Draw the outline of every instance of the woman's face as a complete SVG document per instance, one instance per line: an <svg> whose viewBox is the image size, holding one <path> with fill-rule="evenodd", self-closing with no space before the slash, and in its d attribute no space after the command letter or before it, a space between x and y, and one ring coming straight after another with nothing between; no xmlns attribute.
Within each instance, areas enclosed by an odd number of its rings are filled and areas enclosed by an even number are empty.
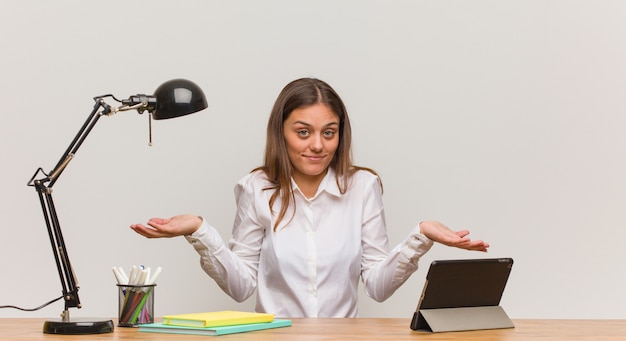
<svg viewBox="0 0 626 341"><path fill-rule="evenodd" d="M289 159L294 168L293 177L298 184L302 181L315 181L319 183L324 176L334 156L339 143L339 132L340 122L336 114L327 106L323 104L317 104L311 106L294 109L284 123L284 135Z"/></svg>

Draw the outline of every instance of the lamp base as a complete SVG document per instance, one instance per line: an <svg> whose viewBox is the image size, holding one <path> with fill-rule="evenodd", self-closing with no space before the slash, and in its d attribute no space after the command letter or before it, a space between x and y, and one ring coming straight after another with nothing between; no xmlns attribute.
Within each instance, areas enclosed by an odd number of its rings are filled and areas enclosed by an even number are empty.
<svg viewBox="0 0 626 341"><path fill-rule="evenodd" d="M113 320L82 320L78 319L78 320L66 322L59 320L49 320L44 323L43 332L47 334L81 335L90 334L100 334L113 332L114 328Z"/></svg>

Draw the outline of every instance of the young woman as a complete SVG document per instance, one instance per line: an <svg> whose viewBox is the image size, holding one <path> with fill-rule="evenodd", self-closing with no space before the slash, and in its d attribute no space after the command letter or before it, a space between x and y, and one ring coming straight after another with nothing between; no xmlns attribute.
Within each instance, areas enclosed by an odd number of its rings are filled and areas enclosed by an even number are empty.
<svg viewBox="0 0 626 341"><path fill-rule="evenodd" d="M185 236L199 254L202 267L232 299L241 302L258 290L256 311L272 313L279 317L356 317L359 278L363 282L366 294L379 302L385 300L417 270L419 258L436 242L469 250L486 251L489 245L481 240L473 241L468 238L469 231L453 231L439 222L423 221L413 228L405 240L389 251L380 179L373 170L353 165L351 158L351 128L345 106L336 92L326 83L318 79L304 78L289 83L278 96L269 119L264 164L241 179L235 187L237 209L231 239L226 246L217 230L199 216L187 214L166 219L152 217L146 225L135 224L130 227L138 233L149 238Z"/></svg>

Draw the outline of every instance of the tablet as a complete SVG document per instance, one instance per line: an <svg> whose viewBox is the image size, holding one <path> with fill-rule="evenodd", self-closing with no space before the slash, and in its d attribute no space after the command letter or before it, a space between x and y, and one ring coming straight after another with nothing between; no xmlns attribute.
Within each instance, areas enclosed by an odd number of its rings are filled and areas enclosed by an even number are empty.
<svg viewBox="0 0 626 341"><path fill-rule="evenodd" d="M481 307L498 307L513 265L513 258L490 258L485 259L439 260L433 261L430 266L414 317L412 324L412 329L417 329L416 320L425 311L435 309Z"/></svg>

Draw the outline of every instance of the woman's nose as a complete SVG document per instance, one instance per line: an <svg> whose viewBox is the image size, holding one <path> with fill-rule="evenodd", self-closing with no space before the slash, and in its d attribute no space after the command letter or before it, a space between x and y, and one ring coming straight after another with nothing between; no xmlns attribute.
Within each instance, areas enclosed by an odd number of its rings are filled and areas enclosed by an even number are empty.
<svg viewBox="0 0 626 341"><path fill-rule="evenodd" d="M317 152L322 150L323 148L323 142L321 136L315 136L310 140L311 142L309 147L312 151L316 151Z"/></svg>

